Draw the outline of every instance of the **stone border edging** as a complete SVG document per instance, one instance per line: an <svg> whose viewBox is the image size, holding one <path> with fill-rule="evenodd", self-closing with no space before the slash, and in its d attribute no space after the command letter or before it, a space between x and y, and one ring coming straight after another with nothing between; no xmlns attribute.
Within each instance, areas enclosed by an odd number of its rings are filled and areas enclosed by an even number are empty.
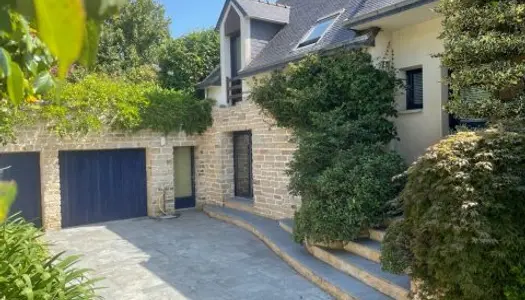
<svg viewBox="0 0 525 300"><path fill-rule="evenodd" d="M309 269L279 248L279 247L250 224L244 221L232 218L233 217L210 211L204 208L204 212L211 217L237 226L249 231L256 236L262 241L283 260L291 266L294 270L332 296L338 299L345 300L359 300L349 295L336 286L315 274Z"/></svg>
<svg viewBox="0 0 525 300"><path fill-rule="evenodd" d="M399 300L409 300L410 291L407 290L385 279L376 276L354 265L343 260L323 249L315 245L305 242L305 246L308 252L320 260L345 273L353 277L374 288L384 294Z"/></svg>

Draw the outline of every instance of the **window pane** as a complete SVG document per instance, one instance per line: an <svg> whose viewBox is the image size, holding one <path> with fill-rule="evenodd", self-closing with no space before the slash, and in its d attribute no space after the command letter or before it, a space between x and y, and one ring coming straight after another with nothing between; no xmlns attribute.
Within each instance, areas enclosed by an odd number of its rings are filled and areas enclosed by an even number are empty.
<svg viewBox="0 0 525 300"><path fill-rule="evenodd" d="M328 28L334 21L336 17L337 16L335 16L319 21L310 32L308 36L300 43L299 47L301 47L315 43L318 41Z"/></svg>

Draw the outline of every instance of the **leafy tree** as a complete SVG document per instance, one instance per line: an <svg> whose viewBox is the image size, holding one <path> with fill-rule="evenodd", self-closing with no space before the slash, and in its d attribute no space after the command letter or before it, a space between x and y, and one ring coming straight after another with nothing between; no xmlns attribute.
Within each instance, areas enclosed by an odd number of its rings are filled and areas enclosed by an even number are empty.
<svg viewBox="0 0 525 300"><path fill-rule="evenodd" d="M360 51L341 51L332 55L310 56L256 83L251 95L253 101L261 106L264 111L274 118L279 126L294 129L298 146L287 171L291 176L290 191L302 197L302 205L295 219L295 233L297 242L306 238L316 241L347 241L358 237L361 230L371 226L381 225L386 215L386 204L396 196L399 188L390 178L404 171L404 164L399 155L385 150L389 142L396 137L396 130L391 118L396 116L394 105L394 95L399 82L392 73L374 67L370 55Z"/></svg>
<svg viewBox="0 0 525 300"><path fill-rule="evenodd" d="M159 57L161 50L170 37L169 26L171 21L165 15L165 11L163 5L153 0L132 0L122 8L119 14L107 19L102 26L98 56L97 70L107 73L123 73L128 70L143 65L153 65L158 63Z"/></svg>
<svg viewBox="0 0 525 300"><path fill-rule="evenodd" d="M494 124L503 124L511 127L522 126L525 120L525 112L523 104L525 100L525 61L524 57L525 49L525 38L523 34L525 27L525 2L521 0L442 0L437 11L443 15L443 28L441 36L445 50L441 55L442 63L452 70L451 85L454 92L448 107L449 111L460 117L468 117L483 118L490 121Z"/></svg>
<svg viewBox="0 0 525 300"><path fill-rule="evenodd" d="M25 124L39 111L41 102L39 98L55 85L54 75L64 78L69 69L71 64L77 61L86 66L92 65L97 52L99 29L100 22L120 6L123 0L77 1L58 0L50 1L11 1L3 1L0 5L0 142L4 144L13 140L13 128L19 124Z"/></svg>
<svg viewBox="0 0 525 300"><path fill-rule="evenodd" d="M213 70L220 63L220 49L219 36L217 32L213 30L205 30L194 32L180 38L172 40L167 44L166 48L161 57L159 65L161 70L159 75L161 84L165 87L180 90L191 90Z"/></svg>

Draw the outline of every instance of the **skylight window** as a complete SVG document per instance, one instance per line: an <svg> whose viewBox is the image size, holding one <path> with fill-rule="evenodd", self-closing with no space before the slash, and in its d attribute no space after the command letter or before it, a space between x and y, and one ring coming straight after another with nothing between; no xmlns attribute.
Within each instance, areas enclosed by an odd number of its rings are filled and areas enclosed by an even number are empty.
<svg viewBox="0 0 525 300"><path fill-rule="evenodd" d="M306 46L315 44L316 43L320 40L327 30L333 23L338 15L335 15L330 17L319 20L314 26L308 33L305 38L301 41L297 47L297 48L301 48Z"/></svg>

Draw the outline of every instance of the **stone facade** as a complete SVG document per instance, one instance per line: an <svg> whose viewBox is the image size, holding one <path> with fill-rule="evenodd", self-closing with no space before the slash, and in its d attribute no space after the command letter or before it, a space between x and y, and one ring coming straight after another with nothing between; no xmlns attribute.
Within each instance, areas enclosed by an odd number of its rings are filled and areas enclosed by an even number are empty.
<svg viewBox="0 0 525 300"><path fill-rule="evenodd" d="M181 146L195 146L196 195L198 207L207 203L222 205L234 197L233 133L239 131L251 131L252 135L253 179L254 209L256 213L273 218L292 217L299 200L288 194L287 187L289 180L285 173L286 165L290 160L296 146L290 141L291 135L289 131L273 126L271 119L260 114L259 107L248 101L244 101L235 106L224 108L216 107L213 112L214 125L201 136L187 136L183 134L165 135L148 131L143 131L131 134L109 132L71 138L61 138L40 128L32 128L21 130L17 133L17 143L0 148L0 152L40 152L41 191L43 227L47 229L57 229L61 227L61 209L59 151L75 150L146 149L148 215L153 216L159 213L158 204L165 199L167 208L173 210L174 195L173 148Z"/></svg>
<svg viewBox="0 0 525 300"><path fill-rule="evenodd" d="M166 206L173 208L174 181L173 170L173 147L182 146L195 146L195 137L188 137L183 134L165 136L161 134L145 131L132 134L114 133L106 133L73 138L61 138L40 128L32 128L24 130L20 130L17 134L17 143L0 148L0 152L40 152L41 191L42 207L42 222L45 229L56 229L61 228L61 205L59 163L59 151L69 150L122 149L142 148L146 150L148 215L158 215L158 201L163 199L165 192L167 201Z"/></svg>
<svg viewBox="0 0 525 300"><path fill-rule="evenodd" d="M299 199L289 194L287 188L289 179L285 172L288 163L291 159L296 147L291 140L291 131L276 127L273 120L269 117L262 115L258 106L246 99L235 106L222 108L218 107L214 109L214 126L197 139L196 157L197 185L197 195L199 203L210 203L222 205L234 197L233 133L241 131L251 131L252 137L252 166L254 205L254 212L274 219L292 217L299 203Z"/></svg>

